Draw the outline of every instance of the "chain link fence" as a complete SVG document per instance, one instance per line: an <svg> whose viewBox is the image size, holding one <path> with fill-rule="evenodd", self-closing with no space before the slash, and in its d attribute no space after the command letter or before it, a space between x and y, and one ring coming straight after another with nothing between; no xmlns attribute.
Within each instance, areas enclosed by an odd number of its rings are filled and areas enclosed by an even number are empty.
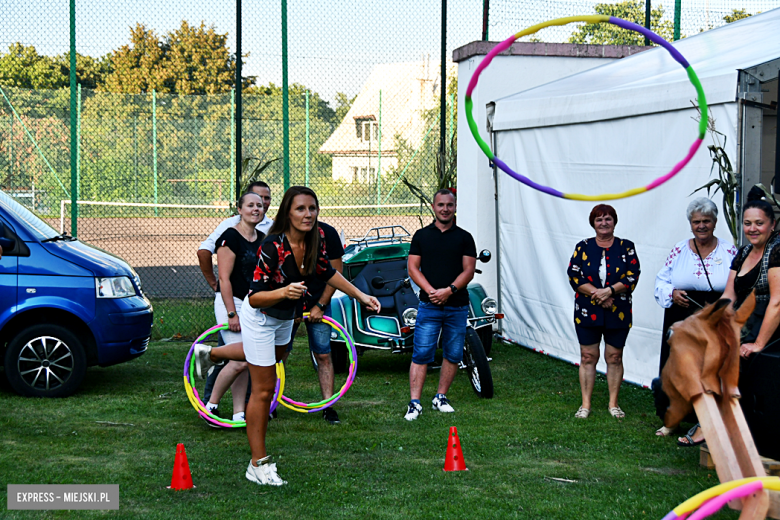
<svg viewBox="0 0 780 520"><path fill-rule="evenodd" d="M70 104L70 12L65 1L0 2L0 187L64 232L76 229L80 239L123 257L138 271L145 291L155 304L156 337L192 336L213 323L213 295L197 264L197 246L230 213L242 167L235 150L254 164L270 163L260 178L272 186L272 217L287 185L309 185L319 194L322 220L333 225L347 239L363 236L371 227L400 224L412 233L431 218L406 183L431 193L439 186L441 165L454 164L457 129L457 69L448 61L444 81L441 76L442 1L372 3L349 0L326 4L309 0L289 4L283 24L282 2L242 2L240 37L237 28L237 3L218 0L211 2L143 0L132 2L74 0L78 88L76 103ZM446 53L486 35L494 42L532 24L557 17L605 11L644 24L645 1L593 2L584 0L488 1L449 2L446 23ZM780 1L682 1L680 30L683 37L724 24L731 18L779 7ZM610 43L573 25L545 30L533 36L548 42ZM670 39L674 21L674 3L652 3L654 29ZM286 60L289 91L289 170L285 170L283 77ZM243 57L241 94L235 90L236 53L239 40ZM440 113L444 112L447 158L440 162ZM76 125L76 168L71 168L71 121ZM241 132L236 123L240 106Z"/></svg>

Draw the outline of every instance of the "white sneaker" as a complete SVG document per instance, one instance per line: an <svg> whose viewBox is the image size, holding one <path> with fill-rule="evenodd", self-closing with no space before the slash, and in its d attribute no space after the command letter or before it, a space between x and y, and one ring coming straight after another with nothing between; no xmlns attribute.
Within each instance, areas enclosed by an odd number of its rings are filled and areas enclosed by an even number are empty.
<svg viewBox="0 0 780 520"><path fill-rule="evenodd" d="M417 419L422 412L422 406L418 403L410 402L408 405L408 409L404 417L408 421L412 421Z"/></svg>
<svg viewBox="0 0 780 520"><path fill-rule="evenodd" d="M446 396L439 397L438 395L433 398L432 403L432 408L441 412L448 413L453 413L455 410L450 404Z"/></svg>
<svg viewBox="0 0 780 520"><path fill-rule="evenodd" d="M196 373L199 378L205 379L209 370L214 364L210 358L212 347L202 344L196 344L194 349L193 356L195 359L195 363Z"/></svg>
<svg viewBox="0 0 780 520"><path fill-rule="evenodd" d="M287 481L281 479L277 474L276 463L270 463L270 456L265 457L265 458L258 460L258 466L254 466L250 460L245 476L249 480L260 485L264 485L281 486L287 484Z"/></svg>

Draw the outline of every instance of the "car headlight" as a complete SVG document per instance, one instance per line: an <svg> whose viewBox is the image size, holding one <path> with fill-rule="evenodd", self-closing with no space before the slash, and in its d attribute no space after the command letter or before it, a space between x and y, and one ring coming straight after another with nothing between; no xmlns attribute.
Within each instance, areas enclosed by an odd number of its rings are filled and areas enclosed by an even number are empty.
<svg viewBox="0 0 780 520"><path fill-rule="evenodd" d="M330 336L331 340L335 340L339 339L339 334L334 330L332 330Z"/></svg>
<svg viewBox="0 0 780 520"><path fill-rule="evenodd" d="M485 314L492 315L496 314L497 310L497 304L496 300L490 297L486 297L481 303L481 309Z"/></svg>
<svg viewBox="0 0 780 520"><path fill-rule="evenodd" d="M418 312L416 308L407 308L402 314L403 321L406 326L415 326Z"/></svg>
<svg viewBox="0 0 780 520"><path fill-rule="evenodd" d="M119 276L121 277L99 277L95 278L97 298L122 298L136 296L136 291L129 277Z"/></svg>

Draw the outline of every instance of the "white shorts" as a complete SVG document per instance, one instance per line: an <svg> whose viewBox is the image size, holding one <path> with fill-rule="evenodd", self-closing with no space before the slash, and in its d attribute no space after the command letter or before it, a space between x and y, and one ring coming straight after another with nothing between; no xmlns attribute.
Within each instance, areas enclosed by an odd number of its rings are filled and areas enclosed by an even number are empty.
<svg viewBox="0 0 780 520"><path fill-rule="evenodd" d="M215 297L214 308L217 324L228 324L228 312L225 306L224 301L220 292L217 292ZM242 341L242 334L239 332L233 332L229 330L219 331L226 346L228 344ZM243 329L243 323L241 323L240 312L243 301L233 296L233 300L236 311L239 316L239 321Z"/></svg>
<svg viewBox="0 0 780 520"><path fill-rule="evenodd" d="M242 305L240 315L240 321L242 329L243 345L246 361L253 365L267 367L276 365L276 346L286 346L290 341L292 334L293 320L282 320L269 316L254 308L248 302L248 296Z"/></svg>

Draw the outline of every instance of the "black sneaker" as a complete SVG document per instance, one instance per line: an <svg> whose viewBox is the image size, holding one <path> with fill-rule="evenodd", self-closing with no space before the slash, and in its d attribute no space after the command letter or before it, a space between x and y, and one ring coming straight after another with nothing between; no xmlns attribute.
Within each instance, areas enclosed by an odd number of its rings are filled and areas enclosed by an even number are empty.
<svg viewBox="0 0 780 520"><path fill-rule="evenodd" d="M277 418L277 409L274 409L269 415L269 421Z"/></svg>
<svg viewBox="0 0 780 520"><path fill-rule="evenodd" d="M334 409L330 408L326 408L323 412L323 419L331 424L331 425L340 424L340 421L337 413Z"/></svg>
<svg viewBox="0 0 780 520"><path fill-rule="evenodd" d="M209 420L208 420L204 417L199 415L204 421L209 426L216 429L221 429L221 427L213 423ZM219 418L220 418L218 408L217 408L210 410L209 413Z"/></svg>

